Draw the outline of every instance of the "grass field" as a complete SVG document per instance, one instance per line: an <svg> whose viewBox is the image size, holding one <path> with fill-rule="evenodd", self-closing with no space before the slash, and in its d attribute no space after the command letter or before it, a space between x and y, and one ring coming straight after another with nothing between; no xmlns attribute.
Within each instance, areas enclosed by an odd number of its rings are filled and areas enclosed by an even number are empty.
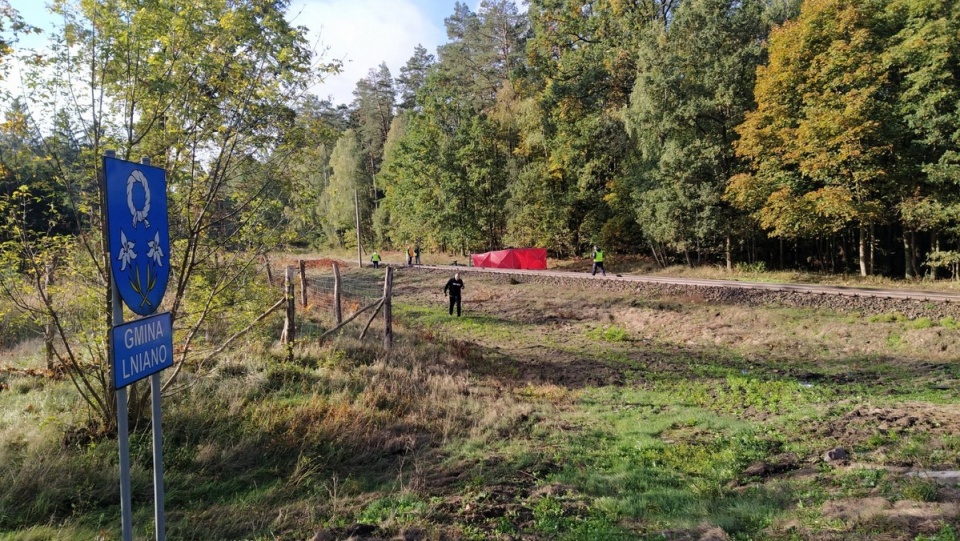
<svg viewBox="0 0 960 541"><path fill-rule="evenodd" d="M188 374L186 389L164 400L168 527L170 539L612 539L799 539L954 540L958 537L958 487L937 483L928 472L960 470L960 333L955 322L783 308L711 305L695 298L634 298L600 290L546 287L467 275L463 318L447 315L441 276L400 269L395 283L396 348L385 354L377 335L358 342L360 322L324 345L304 339L290 363L276 346L252 343L222 358L210 372ZM43 362L36 342L26 333L0 355L0 539L119 539L119 494L115 440L79 437L85 418L68 383L31 373ZM140 426L132 436L135 521L138 539L152 539L149 427ZM329 309L318 304L309 310L318 329L331 325ZM348 276L376 277L371 269L344 269Z"/></svg>

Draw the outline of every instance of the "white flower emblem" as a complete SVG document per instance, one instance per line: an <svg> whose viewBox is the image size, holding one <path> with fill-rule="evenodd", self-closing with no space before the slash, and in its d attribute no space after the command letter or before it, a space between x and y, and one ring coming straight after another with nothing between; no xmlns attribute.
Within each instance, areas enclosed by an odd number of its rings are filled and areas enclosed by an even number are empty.
<svg viewBox="0 0 960 541"><path fill-rule="evenodd" d="M121 230L121 247L117 259L122 262L121 271L125 271L128 264L132 265L132 260L136 258L137 254L133 250L134 246L134 242L129 242L123 231Z"/></svg>
<svg viewBox="0 0 960 541"><path fill-rule="evenodd" d="M162 250L160 244L159 230L155 235L154 239L148 242L149 250L147 253L147 257L155 262L157 266L162 266L161 258L163 257Z"/></svg>

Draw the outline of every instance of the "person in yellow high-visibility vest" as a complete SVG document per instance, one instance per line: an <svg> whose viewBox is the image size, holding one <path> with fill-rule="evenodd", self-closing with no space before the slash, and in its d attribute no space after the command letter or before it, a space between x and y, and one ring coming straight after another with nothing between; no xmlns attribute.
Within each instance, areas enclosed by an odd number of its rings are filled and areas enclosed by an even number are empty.
<svg viewBox="0 0 960 541"><path fill-rule="evenodd" d="M594 246L593 255L593 264L592 275L595 275L598 269L601 271L603 276L605 276L605 270L603 265L604 255L603 251L596 246Z"/></svg>
<svg viewBox="0 0 960 541"><path fill-rule="evenodd" d="M373 268L375 269L379 268L379 264L381 260L381 258L379 254L375 249L372 254L371 260L373 264Z"/></svg>

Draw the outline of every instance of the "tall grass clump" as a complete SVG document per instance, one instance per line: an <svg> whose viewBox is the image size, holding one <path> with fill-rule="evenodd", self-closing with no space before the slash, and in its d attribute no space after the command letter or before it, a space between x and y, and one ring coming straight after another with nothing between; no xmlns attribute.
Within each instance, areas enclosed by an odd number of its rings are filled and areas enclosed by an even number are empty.
<svg viewBox="0 0 960 541"><path fill-rule="evenodd" d="M36 449L36 453L22 453L12 457L8 454L0 473L0 482L5 488L0 494L0 508L5 509L0 515L0 530L12 530L38 524L55 523L114 508L119 506L119 474L116 464L117 447L114 441L106 441L66 451L52 439ZM135 492L148 493L151 486L150 471L139 464L131 464L132 485Z"/></svg>
<svg viewBox="0 0 960 541"><path fill-rule="evenodd" d="M587 332L587 336L594 340L610 342L621 342L629 340L628 332L626 329L618 325L604 325L606 326L596 327Z"/></svg>

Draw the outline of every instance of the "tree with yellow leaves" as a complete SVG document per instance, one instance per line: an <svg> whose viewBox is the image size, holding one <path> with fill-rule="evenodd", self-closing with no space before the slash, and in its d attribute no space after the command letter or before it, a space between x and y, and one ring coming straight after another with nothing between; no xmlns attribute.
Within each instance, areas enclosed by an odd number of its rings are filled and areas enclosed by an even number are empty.
<svg viewBox="0 0 960 541"><path fill-rule="evenodd" d="M755 94L757 106L738 128L741 138L737 145L738 154L750 161L751 171L732 177L725 195L736 206L751 211L770 235L787 239L834 235L852 226L858 231L861 275L867 275L870 268L868 244L872 225L885 221L908 170L896 157L910 139L895 113L896 83L882 54L892 28L886 22L884 3L870 0L810 0L804 3L799 19L788 22L771 34L769 45L769 63L758 70Z"/></svg>

